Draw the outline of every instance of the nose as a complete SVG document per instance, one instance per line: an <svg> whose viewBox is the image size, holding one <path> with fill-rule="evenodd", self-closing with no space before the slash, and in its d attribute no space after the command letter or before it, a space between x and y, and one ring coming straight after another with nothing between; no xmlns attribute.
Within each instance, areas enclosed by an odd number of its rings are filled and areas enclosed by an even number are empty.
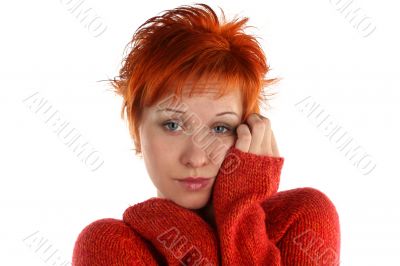
<svg viewBox="0 0 400 266"><path fill-rule="evenodd" d="M206 148L202 146L204 146L204 144L196 142L196 140L192 138L188 138L185 148L181 157L181 161L185 166L193 168L197 168L202 167L208 164L209 160Z"/></svg>

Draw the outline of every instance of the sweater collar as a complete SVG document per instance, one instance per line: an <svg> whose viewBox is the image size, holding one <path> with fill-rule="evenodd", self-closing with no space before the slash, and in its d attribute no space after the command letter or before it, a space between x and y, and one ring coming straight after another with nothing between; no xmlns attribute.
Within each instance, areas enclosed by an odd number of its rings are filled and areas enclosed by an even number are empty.
<svg viewBox="0 0 400 266"><path fill-rule="evenodd" d="M123 212L123 221L138 233L142 237L151 242L155 248L163 254L170 263L175 262L179 258L183 259L185 256L198 257L200 261L206 260L210 262L217 261L218 255L218 240L212 227L198 215L195 211L182 207L171 200L153 197L145 201L129 207Z"/></svg>

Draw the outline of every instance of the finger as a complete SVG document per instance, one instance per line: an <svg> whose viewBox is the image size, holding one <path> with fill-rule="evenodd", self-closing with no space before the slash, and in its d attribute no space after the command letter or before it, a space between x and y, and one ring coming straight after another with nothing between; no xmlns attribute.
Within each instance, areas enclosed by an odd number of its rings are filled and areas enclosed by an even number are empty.
<svg viewBox="0 0 400 266"><path fill-rule="evenodd" d="M261 147L264 137L266 126L266 122L262 119L258 116L260 115L254 113L249 116L248 121L251 131L251 142L249 150L250 153L257 154L261 154L262 152L262 147Z"/></svg>
<svg viewBox="0 0 400 266"><path fill-rule="evenodd" d="M272 150L273 156L278 157L280 157L280 155L277 144L273 131L271 129L272 135Z"/></svg>
<svg viewBox="0 0 400 266"><path fill-rule="evenodd" d="M237 128L236 130L238 139L237 140L235 144L235 147L243 152L248 152L252 138L252 136L250 130L246 124L240 124Z"/></svg>
<svg viewBox="0 0 400 266"><path fill-rule="evenodd" d="M268 118L264 117L263 119L265 120L266 126L264 135L263 140L261 146L262 150L262 154L265 155L271 156L273 155L272 142L272 133L270 120Z"/></svg>

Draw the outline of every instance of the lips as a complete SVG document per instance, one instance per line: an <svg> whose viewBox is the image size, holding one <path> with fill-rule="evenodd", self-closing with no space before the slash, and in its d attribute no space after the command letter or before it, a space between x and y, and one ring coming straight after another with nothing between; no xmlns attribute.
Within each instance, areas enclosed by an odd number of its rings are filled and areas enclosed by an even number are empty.
<svg viewBox="0 0 400 266"><path fill-rule="evenodd" d="M197 182L206 180L210 180L212 178L202 177L185 177L187 178L179 179L179 181L195 182L197 181Z"/></svg>
<svg viewBox="0 0 400 266"><path fill-rule="evenodd" d="M195 191L203 189L209 186L212 182L211 183L212 178L198 177L189 177L182 179L178 180L178 183L184 187L182 188L184 188L189 191Z"/></svg>

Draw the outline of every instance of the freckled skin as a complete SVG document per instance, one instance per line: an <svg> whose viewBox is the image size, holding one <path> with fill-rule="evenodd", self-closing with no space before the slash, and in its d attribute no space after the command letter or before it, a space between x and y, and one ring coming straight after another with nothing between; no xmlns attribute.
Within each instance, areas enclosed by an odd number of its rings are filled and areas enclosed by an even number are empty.
<svg viewBox="0 0 400 266"><path fill-rule="evenodd" d="M208 149L202 148L200 144L208 138L214 142L220 154L225 155L228 149L235 143L236 134L225 129L225 125L231 126L233 130L240 124L243 110L240 90L234 90L218 99L214 99L215 93L210 90L206 93L193 95L189 97L185 94L177 109L187 110L185 115L169 112L157 112L161 107L156 104L143 110L142 123L139 128L141 150L147 171L152 182L156 188L158 197L170 199L180 206L190 209L199 209L205 207L211 196L212 186L202 190L193 192L187 191L174 179L181 179L189 176L216 177L223 160L214 160ZM185 125L181 126L180 122L190 121L186 117L193 117L197 119L196 130L205 126L212 133L205 135L185 133ZM216 114L226 111L236 112L237 116L229 115L216 116ZM169 120L178 120L172 124L162 125ZM183 106L187 108L178 108Z"/></svg>

